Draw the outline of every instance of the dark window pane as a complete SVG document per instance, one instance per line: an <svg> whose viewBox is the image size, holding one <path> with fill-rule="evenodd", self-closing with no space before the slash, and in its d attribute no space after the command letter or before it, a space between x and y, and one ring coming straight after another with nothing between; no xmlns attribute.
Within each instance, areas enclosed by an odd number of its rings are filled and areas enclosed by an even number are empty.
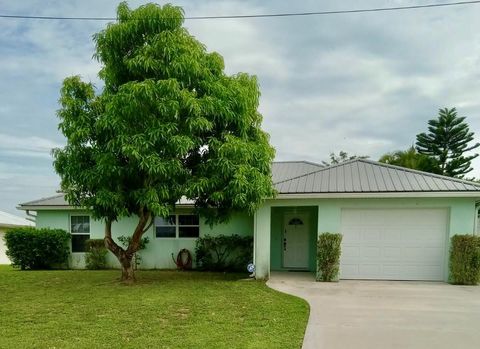
<svg viewBox="0 0 480 349"><path fill-rule="evenodd" d="M199 227L190 227L180 226L179 229L179 237L187 238L195 238L199 237Z"/></svg>
<svg viewBox="0 0 480 349"><path fill-rule="evenodd" d="M84 234L77 234L75 235L71 235L72 245L72 252L86 252L86 242L90 237L90 235Z"/></svg>
<svg viewBox="0 0 480 349"><path fill-rule="evenodd" d="M291 225L302 225L304 224L302 220L298 218L294 218L290 220L288 224Z"/></svg>
<svg viewBox="0 0 480 349"><path fill-rule="evenodd" d="M199 225L199 219L198 215L179 215L179 225Z"/></svg>
<svg viewBox="0 0 480 349"><path fill-rule="evenodd" d="M156 229L156 237L159 238L175 238L176 236L176 231L175 227L165 226L157 226Z"/></svg>
<svg viewBox="0 0 480 349"><path fill-rule="evenodd" d="M89 216L71 216L71 233L74 234L89 234L90 232L90 222Z"/></svg>
<svg viewBox="0 0 480 349"><path fill-rule="evenodd" d="M176 223L175 215L171 215L166 218L166 219L162 217L156 217L155 220L155 225L158 226L174 226Z"/></svg>

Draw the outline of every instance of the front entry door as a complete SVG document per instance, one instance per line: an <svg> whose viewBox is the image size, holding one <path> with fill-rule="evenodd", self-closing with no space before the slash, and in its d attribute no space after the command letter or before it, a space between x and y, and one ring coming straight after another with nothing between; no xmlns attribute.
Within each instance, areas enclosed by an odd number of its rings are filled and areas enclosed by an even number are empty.
<svg viewBox="0 0 480 349"><path fill-rule="evenodd" d="M283 240L283 264L284 268L290 268L307 269L308 267L309 253L309 238L307 222L304 215L297 215L289 214L285 216Z"/></svg>

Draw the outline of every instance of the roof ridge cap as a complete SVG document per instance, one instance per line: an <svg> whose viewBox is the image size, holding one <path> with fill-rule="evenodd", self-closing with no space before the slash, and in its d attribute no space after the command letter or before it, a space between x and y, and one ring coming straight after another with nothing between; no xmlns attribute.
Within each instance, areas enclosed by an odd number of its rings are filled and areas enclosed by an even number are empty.
<svg viewBox="0 0 480 349"><path fill-rule="evenodd" d="M281 161L272 161L272 165L274 163L304 163L309 164L320 167L325 167L325 166L319 163L311 162L313 161L303 160L283 160Z"/></svg>
<svg viewBox="0 0 480 349"><path fill-rule="evenodd" d="M367 159L359 159L357 160L376 165L399 170L416 174L423 175L444 180L457 182L461 183L475 186L480 187L480 183L475 182L462 179L433 173L414 169L409 168L396 165L389 164Z"/></svg>
<svg viewBox="0 0 480 349"><path fill-rule="evenodd" d="M273 184L278 184L286 182L292 180L300 178L316 173L338 167L343 166L346 164L352 163L361 160L359 159L352 159L337 164L325 166L318 169L314 171L297 176L291 178L276 182Z"/></svg>

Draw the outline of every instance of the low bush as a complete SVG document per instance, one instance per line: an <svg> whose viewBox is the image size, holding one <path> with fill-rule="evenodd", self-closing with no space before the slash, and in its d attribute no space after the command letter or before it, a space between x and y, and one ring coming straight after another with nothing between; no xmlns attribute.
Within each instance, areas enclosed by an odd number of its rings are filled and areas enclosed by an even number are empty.
<svg viewBox="0 0 480 349"><path fill-rule="evenodd" d="M472 235L454 235L451 239L449 268L450 270L450 282L454 284L471 285L477 285L480 281L480 237Z"/></svg>
<svg viewBox="0 0 480 349"><path fill-rule="evenodd" d="M339 272L341 248L342 235L337 233L330 233L326 232L319 235L317 245L317 280L326 282L337 281Z"/></svg>
<svg viewBox="0 0 480 349"><path fill-rule="evenodd" d="M5 234L4 238L7 249L6 254L12 262L12 266L19 267L23 270L28 269L42 269L63 268L68 265L68 258L70 250L70 234L63 230L59 229L51 229L45 228L39 229L32 227L22 227L8 230Z"/></svg>
<svg viewBox="0 0 480 349"><path fill-rule="evenodd" d="M248 264L252 262L253 256L253 236L244 237L236 235L225 235L211 236L207 235L197 239L195 251L197 268L201 270L216 271L222 271L245 272Z"/></svg>
<svg viewBox="0 0 480 349"><path fill-rule="evenodd" d="M106 247L103 239L90 239L86 241L87 254L86 252L86 265L87 269L96 270L101 269L105 269L107 265L106 256L107 258L108 251Z"/></svg>

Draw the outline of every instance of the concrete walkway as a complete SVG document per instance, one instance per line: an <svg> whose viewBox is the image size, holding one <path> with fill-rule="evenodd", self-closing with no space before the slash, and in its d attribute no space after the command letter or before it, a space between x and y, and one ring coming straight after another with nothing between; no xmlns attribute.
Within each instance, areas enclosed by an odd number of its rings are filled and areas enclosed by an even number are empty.
<svg viewBox="0 0 480 349"><path fill-rule="evenodd" d="M352 348L359 349L394 348L423 349L427 348L443 349L459 348L466 349L480 348L480 287L470 286L454 286L443 283L425 282L373 281L341 281L337 283L323 283L315 282L311 273L273 273L267 285L274 289L303 298L310 304L310 316L302 349L323 349Z"/></svg>

